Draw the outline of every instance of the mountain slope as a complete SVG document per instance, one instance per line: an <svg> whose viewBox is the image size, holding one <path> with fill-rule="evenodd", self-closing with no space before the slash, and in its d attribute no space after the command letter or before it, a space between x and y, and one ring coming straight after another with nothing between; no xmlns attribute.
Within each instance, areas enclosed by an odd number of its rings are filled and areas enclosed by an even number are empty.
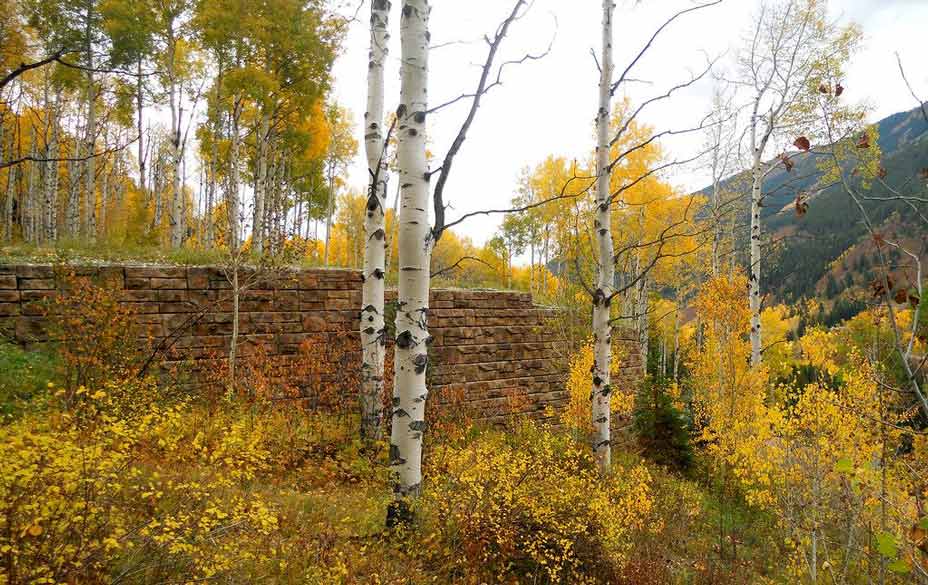
<svg viewBox="0 0 928 585"><path fill-rule="evenodd" d="M813 158L807 154L795 158L796 167L789 173L781 166L768 177L764 184L765 204L762 214L764 229L771 243L762 278L773 301L794 302L799 299L826 295L835 296L844 289L836 284L828 287L829 275L843 284L852 283L853 287L865 286L864 273L858 274L854 264L836 269L836 262L855 247L854 257L873 254L860 213L851 199L840 186L833 186L819 193L812 199L807 213L800 218L792 209L797 193L812 190L818 179ZM928 168L928 122L923 118L920 108L892 115L878 122L879 144L883 153L882 166L887 170L886 183L894 187L904 187L906 193L928 198L928 187L923 179L917 178L922 168ZM865 207L873 223L881 233L905 234L910 245L915 245L912 239L918 240L919 254L926 255L925 234L927 225L917 216L919 211L928 217L928 205L920 204L918 212L904 201L866 201ZM743 192L747 202L747 173L741 173L725 181L724 186L732 190ZM862 193L868 197L887 197L891 194L882 185L874 184Z"/></svg>

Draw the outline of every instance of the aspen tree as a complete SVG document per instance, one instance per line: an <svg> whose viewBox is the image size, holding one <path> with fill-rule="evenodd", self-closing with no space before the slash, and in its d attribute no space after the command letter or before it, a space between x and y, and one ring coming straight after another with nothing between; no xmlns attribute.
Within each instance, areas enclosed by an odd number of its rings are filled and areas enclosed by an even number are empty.
<svg viewBox="0 0 928 585"><path fill-rule="evenodd" d="M777 167L780 159L790 169L785 152L779 159L768 163L769 147L788 138L786 134L799 125L806 126L815 120L810 114L818 89L814 81L828 72L840 70L850 51L859 43L860 33L854 25L840 29L827 22L826 3L819 0L785 0L762 6L753 25L753 35L741 58L741 82L752 94L748 132L751 161L749 293L751 358L752 367L761 363L762 334L760 317L762 301L762 236L761 213L764 198L763 187L765 178Z"/></svg>
<svg viewBox="0 0 928 585"><path fill-rule="evenodd" d="M93 42L94 38L95 4L94 0L88 0L86 11L85 29L86 73L86 90L87 108L84 151L87 157L84 170L85 194L81 210L83 236L92 242L96 239L96 150L95 145L97 129L96 124L96 81L94 71L95 64Z"/></svg>
<svg viewBox="0 0 928 585"><path fill-rule="evenodd" d="M47 98L47 84L46 87L46 102L48 109L47 114L51 131L51 137L45 150L45 172L43 218L43 231L40 238L46 242L53 242L57 240L57 197L59 173L59 167L57 159L59 155L59 133L60 123L59 119L61 103L60 93L56 92L55 102L50 103ZM72 219L71 231L69 235L76 235L77 231L76 215ZM76 199L72 211L76 214Z"/></svg>
<svg viewBox="0 0 928 585"><path fill-rule="evenodd" d="M398 177L400 185L399 251L398 268L399 278L396 320L395 373L390 452L390 464L395 477L395 494L402 505L403 498L418 496L422 477L421 472L422 439L425 428L426 378L428 333L427 324L429 298L430 257L433 243L428 216L429 191L428 168L426 153L426 129L429 35L428 29L430 8L428 0L404 0L401 15L401 94L397 115L398 133L397 137Z"/></svg>
<svg viewBox="0 0 928 585"><path fill-rule="evenodd" d="M368 70L368 100L365 118L365 144L369 177L369 185L364 227L365 239L361 317L360 326L362 348L361 391L361 439L377 439L381 436L382 400L386 334L384 319L385 252L387 244L385 226L385 214L388 168L384 155L386 140L383 133L384 113L384 66L388 52L389 35L387 30L391 5L390 0L371 0L370 51Z"/></svg>
<svg viewBox="0 0 928 585"><path fill-rule="evenodd" d="M615 6L613 0L603 0L601 71L599 86L599 107L596 120L597 145L596 150L596 213L593 227L597 245L597 287L592 298L593 312L592 322L594 349L594 362L592 374L592 416L594 429L593 448L601 469L605 471L611 467L610 430L610 416L612 332L610 316L615 280L614 271L611 209L609 128L611 111L613 60L613 17Z"/></svg>
<svg viewBox="0 0 928 585"><path fill-rule="evenodd" d="M257 163L257 170L255 180L255 200L252 227L252 244L254 252L260 255L264 250L264 240L266 236L267 224L265 217L267 192L267 167L270 114L263 106L259 126L256 133L256 141L258 150Z"/></svg>
<svg viewBox="0 0 928 585"><path fill-rule="evenodd" d="M497 85L501 70L497 72L497 83L488 82L497 52L512 23L519 18L525 0L516 0L510 14L497 28L495 35L487 40L489 49L476 90L470 95L471 104L467 115L436 173L438 177L432 198L435 226L430 226L428 213L430 172L426 150L426 120L429 113L427 96L430 5L427 0L404 0L401 16L401 83L400 104L397 110L397 160L400 193L398 289L390 458L396 498L388 511L388 524L392 525L409 520L407 499L418 495L421 483L421 461L427 393L426 372L428 361L427 345L430 340L427 323L431 255L435 245L447 229L471 216L486 212L466 214L452 222L446 222L443 195L455 158L462 146L488 88ZM541 58L528 55L524 59Z"/></svg>

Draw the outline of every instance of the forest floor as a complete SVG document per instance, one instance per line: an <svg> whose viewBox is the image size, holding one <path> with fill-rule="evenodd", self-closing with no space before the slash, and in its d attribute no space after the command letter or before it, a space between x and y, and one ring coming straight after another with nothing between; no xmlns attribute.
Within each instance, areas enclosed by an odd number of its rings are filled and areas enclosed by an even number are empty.
<svg viewBox="0 0 928 585"><path fill-rule="evenodd" d="M744 505L738 495L700 480L700 462L686 473L667 470L629 452L621 453L610 477L600 478L586 448L566 432L522 421L505 431L481 428L465 420L436 418L424 456L426 482L411 525L387 530L384 515L391 500L384 443L365 446L356 439L356 420L349 408L321 413L254 396L193 396L155 382L115 378L91 387L68 388L60 351L30 352L0 343L0 445L0 582L176 583L213 580L229 583L743 583L778 582L776 534L763 517Z"/></svg>

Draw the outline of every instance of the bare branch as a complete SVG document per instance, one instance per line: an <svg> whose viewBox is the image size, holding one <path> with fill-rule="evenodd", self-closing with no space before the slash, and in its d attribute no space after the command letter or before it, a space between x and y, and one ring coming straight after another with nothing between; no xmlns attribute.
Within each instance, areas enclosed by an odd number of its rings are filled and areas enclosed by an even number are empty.
<svg viewBox="0 0 928 585"><path fill-rule="evenodd" d="M924 118L928 123L928 110L924 101L916 94L906 75L899 53L895 53L899 70L902 78L908 89L911 95L917 102Z"/></svg>
<svg viewBox="0 0 928 585"><path fill-rule="evenodd" d="M691 7L677 12L664 22L653 34L647 42L618 78L611 88L613 93L621 84L627 80L627 76L653 44L659 35L673 22L678 18L688 13L719 4L723 1L721 0L715 0L715 1Z"/></svg>
<svg viewBox="0 0 928 585"><path fill-rule="evenodd" d="M452 168L454 159L465 141L466 135L474 120L483 95L491 88L501 84L501 76L506 65L522 63L528 60L535 60L543 58L548 52L551 47L539 56L527 54L517 61L508 61L501 64L497 73L496 81L488 86L488 81L496 55L506 35L511 24L522 16L519 12L520 8L526 4L526 0L517 0L514 5L509 15L499 26L496 34L492 41L488 40L489 49L476 90L473 94L470 109L443 161L433 196L434 214L435 223L432 229L432 239L438 241L446 227L445 222L445 206L443 200L443 192Z"/></svg>
<svg viewBox="0 0 928 585"><path fill-rule="evenodd" d="M451 265L430 274L430 278L434 278L457 268L465 261L473 261L484 265L492 269L496 269L492 265L477 257L471 256L463 256Z"/></svg>
<svg viewBox="0 0 928 585"><path fill-rule="evenodd" d="M26 162L79 162L88 160L94 158L104 157L113 153L120 152L138 140L138 136L119 146L91 153L87 155L76 157L43 157L31 155L27 155L19 158L6 161L0 161L0 169L6 168Z"/></svg>

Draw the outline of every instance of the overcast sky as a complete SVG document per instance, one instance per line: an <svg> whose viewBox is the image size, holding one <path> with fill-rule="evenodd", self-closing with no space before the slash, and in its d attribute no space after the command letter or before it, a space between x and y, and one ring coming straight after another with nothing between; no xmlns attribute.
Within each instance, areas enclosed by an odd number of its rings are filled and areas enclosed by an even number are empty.
<svg viewBox="0 0 928 585"><path fill-rule="evenodd" d="M500 61L543 51L554 38L550 54L542 60L507 68L503 84L486 97L446 187L445 200L452 205L449 221L462 213L507 203L513 194L520 168L538 163L550 153L580 159L593 149L593 121L597 105L598 71L589 50L599 51L600 0L536 0L528 16L515 24L500 56ZM893 52L901 53L912 85L928 94L928 70L924 63L928 22L928 0L830 0L831 17L845 21L854 20L864 28L865 45L848 70L845 95L872 105L872 121L916 106L899 75ZM707 56L726 54L728 59L738 51L758 2L754 0L723 0L722 4L702 10L675 21L631 74L650 83L635 85L631 98L638 101L663 91L704 67ZM464 41L435 49L430 56L429 98L432 106L474 89L486 51L486 43L473 41L492 31L511 9L512 0L433 0L430 26L433 45ZM365 3L345 42L344 51L335 64L335 99L354 113L360 149L348 179L353 187L363 188L367 175L361 124L365 110L369 5ZM657 27L678 9L691 5L688 0L648 0L637 5L631 0L617 0L615 35L616 67L621 71ZM660 129L692 127L709 109L713 84L708 80L645 112L644 121ZM431 150L439 160L455 136L469 104L465 102L429 117ZM395 109L399 95L399 10L402 0L393 0L391 54L386 73L386 110ZM455 228L479 244L494 234L501 217L476 217ZM705 178L698 168L680 170L669 179L687 190L704 186ZM699 140L684 140L665 145L671 156L682 158L698 149ZM394 180L389 201L393 205Z"/></svg>

